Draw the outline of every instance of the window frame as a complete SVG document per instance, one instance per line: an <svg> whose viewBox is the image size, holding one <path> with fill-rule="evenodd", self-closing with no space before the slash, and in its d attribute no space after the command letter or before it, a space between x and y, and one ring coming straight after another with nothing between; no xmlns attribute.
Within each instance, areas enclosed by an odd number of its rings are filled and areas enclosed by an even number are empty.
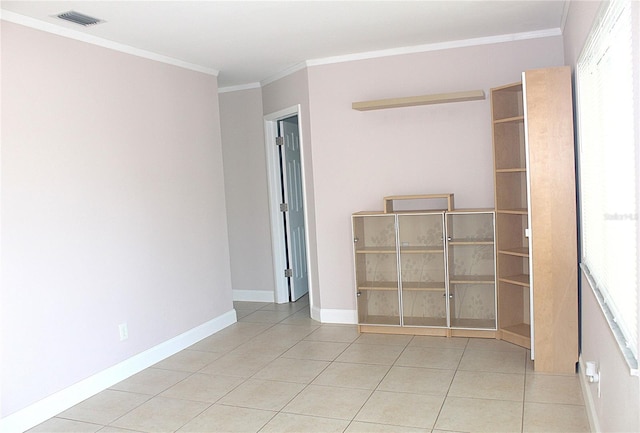
<svg viewBox="0 0 640 433"><path fill-rule="evenodd" d="M607 278L598 278L592 274L592 270L585 261L585 245L581 243L581 268L598 302L629 367L631 375L640 375L638 368L638 356L640 349L640 269L637 262L640 257L640 227L638 223L640 212L640 187L637 183L640 179L640 127L637 120L640 115L640 89L639 68L632 70L632 78L631 83L633 95L632 106L633 111L632 122L635 170L635 212L626 216L635 221L636 263L635 288L636 303L635 322L631 327L635 332L635 336L626 332L624 328L629 326L620 326L619 321L621 314L616 308L609 291L604 287L600 286L597 282ZM640 63L640 6L637 2L626 0L615 0L604 3L599 12L576 65L576 114L578 146L578 174L580 217L584 222L584 180L583 175L584 167L582 163L583 151L583 143L582 139L585 121L581 119L581 99L582 79L582 66L587 59L591 57L597 38L602 37L603 26L606 32L605 38L609 33L606 26L611 25L607 21L610 14L623 10L625 3L630 8L631 22L631 35L632 67ZM580 229L581 239L585 239L585 227L581 224ZM601 210L607 212L606 207Z"/></svg>

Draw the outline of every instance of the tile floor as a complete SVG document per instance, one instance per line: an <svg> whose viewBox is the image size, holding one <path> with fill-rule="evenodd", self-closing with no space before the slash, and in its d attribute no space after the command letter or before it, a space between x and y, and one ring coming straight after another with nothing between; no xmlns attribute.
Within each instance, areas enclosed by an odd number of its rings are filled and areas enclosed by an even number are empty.
<svg viewBox="0 0 640 433"><path fill-rule="evenodd" d="M534 373L525 349L497 340L366 334L359 335L355 326L320 324L309 319L308 302L302 300L293 304L235 302L239 322L216 334L104 391L32 429L30 433L47 432L361 432L589 432L589 427L577 375L553 376Z"/></svg>

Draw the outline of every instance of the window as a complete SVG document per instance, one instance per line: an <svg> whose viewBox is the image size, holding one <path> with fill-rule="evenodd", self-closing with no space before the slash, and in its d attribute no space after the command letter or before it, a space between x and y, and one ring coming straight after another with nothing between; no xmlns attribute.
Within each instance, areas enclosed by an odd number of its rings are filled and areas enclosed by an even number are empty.
<svg viewBox="0 0 640 433"><path fill-rule="evenodd" d="M638 267L640 236L638 228L640 199L638 183L639 163L639 71L640 59L638 52L640 3L627 0L614 0L606 4L599 21L593 28L578 62L576 74L578 102L579 160L582 237L582 266L600 300L632 369L637 370L638 348L638 292L639 284Z"/></svg>

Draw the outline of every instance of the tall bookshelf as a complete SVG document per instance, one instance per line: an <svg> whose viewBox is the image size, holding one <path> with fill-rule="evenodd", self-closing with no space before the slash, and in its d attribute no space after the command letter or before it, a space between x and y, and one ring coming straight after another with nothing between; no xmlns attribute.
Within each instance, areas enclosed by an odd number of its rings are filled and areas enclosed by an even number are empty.
<svg viewBox="0 0 640 433"><path fill-rule="evenodd" d="M531 338L530 307L531 291L529 265L529 243L526 235L529 227L528 218L527 169L524 122L523 91L522 82L492 89L492 105L495 182L497 265L499 324L503 339L531 349Z"/></svg>
<svg viewBox="0 0 640 433"><path fill-rule="evenodd" d="M536 372L574 372L578 358L577 253L575 174L571 74L568 66L527 71L521 76L523 81L491 89L491 98L494 162L499 337L503 339L530 349Z"/></svg>

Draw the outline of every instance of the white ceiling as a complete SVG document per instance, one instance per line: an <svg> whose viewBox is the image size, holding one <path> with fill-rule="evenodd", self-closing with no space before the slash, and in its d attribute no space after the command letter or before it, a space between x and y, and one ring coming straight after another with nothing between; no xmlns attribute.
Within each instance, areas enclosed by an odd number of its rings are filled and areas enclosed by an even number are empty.
<svg viewBox="0 0 640 433"><path fill-rule="evenodd" d="M491 38L502 35L532 36L559 33L562 27L568 1L456 1L392 1L2 1L3 18L18 22L15 18L30 17L27 21L52 29L56 26L65 34L98 38L174 59L207 71L219 72L219 87L226 87L263 82L305 61L364 53L372 55L381 50L409 49L419 50L431 45L480 38ZM94 26L84 27L58 19L54 16L69 9L107 21Z"/></svg>

